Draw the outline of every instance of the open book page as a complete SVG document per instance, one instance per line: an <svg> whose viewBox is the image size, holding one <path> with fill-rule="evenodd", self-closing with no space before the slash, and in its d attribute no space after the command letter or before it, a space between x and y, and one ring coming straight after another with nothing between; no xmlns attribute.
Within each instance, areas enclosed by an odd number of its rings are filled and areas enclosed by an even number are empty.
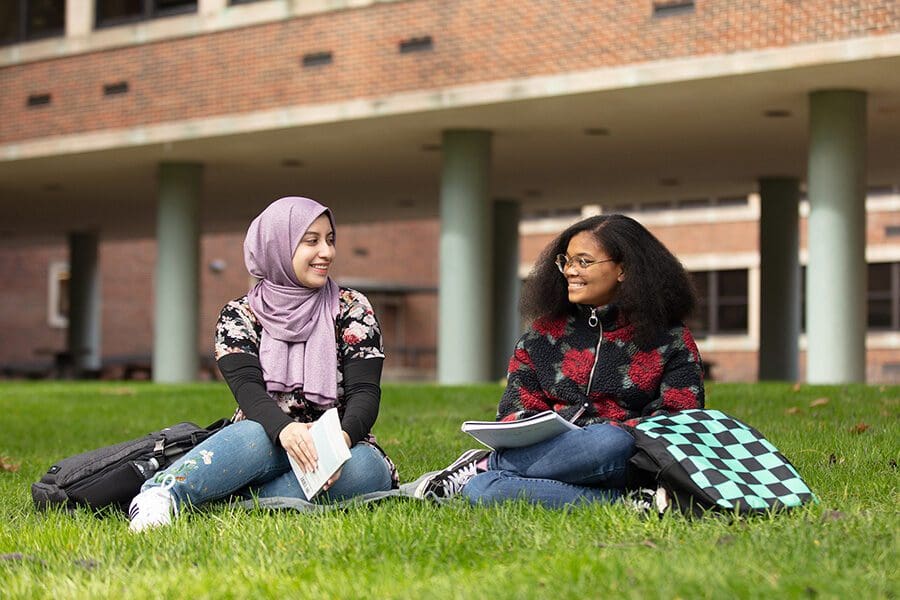
<svg viewBox="0 0 900 600"><path fill-rule="evenodd" d="M531 445L551 438L570 430L579 429L578 426L564 419L554 411L546 411L522 420L505 422L491 421L465 421L461 427L462 431L471 435L483 444L492 449L522 447Z"/></svg>
<svg viewBox="0 0 900 600"><path fill-rule="evenodd" d="M313 440L318 456L318 462L317 469L312 472L304 472L296 461L288 454L290 464L307 499L311 500L319 493L326 482L351 456L343 436L337 409L333 408L326 411L310 428L310 434Z"/></svg>

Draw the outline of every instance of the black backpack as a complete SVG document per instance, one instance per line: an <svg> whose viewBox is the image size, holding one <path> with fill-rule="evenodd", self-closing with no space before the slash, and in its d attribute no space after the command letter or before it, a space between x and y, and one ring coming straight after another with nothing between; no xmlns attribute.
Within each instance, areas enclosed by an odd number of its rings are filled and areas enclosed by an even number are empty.
<svg viewBox="0 0 900 600"><path fill-rule="evenodd" d="M65 458L51 466L39 482L32 484L32 498L37 509L41 510L58 506L68 509L84 506L94 509L113 507L125 510L132 499L138 494L143 483L159 470L167 467L193 447L230 423L228 419L222 419L205 428L186 422L153 432L140 438Z"/></svg>
<svg viewBox="0 0 900 600"><path fill-rule="evenodd" d="M687 515L700 515L710 510L744 515L791 509L818 501L791 463L755 429L717 410L692 409L669 415L661 415L641 421L633 430L637 450L630 460L630 488L664 488L670 502ZM657 505L657 510L662 511L665 507Z"/></svg>

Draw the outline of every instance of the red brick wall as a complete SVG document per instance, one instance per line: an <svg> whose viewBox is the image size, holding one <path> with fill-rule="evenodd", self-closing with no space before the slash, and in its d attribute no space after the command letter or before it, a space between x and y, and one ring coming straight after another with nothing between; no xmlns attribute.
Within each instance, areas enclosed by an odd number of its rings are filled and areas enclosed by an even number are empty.
<svg viewBox="0 0 900 600"><path fill-rule="evenodd" d="M152 348L154 313L153 303L154 293L154 274L156 254L155 242L144 240L130 240L104 242L100 244L99 253L102 297L102 352L104 356L115 356L150 355Z"/></svg>
<svg viewBox="0 0 900 600"><path fill-rule="evenodd" d="M650 0L609 0L550 2L543 0L411 0L363 8L337 11L259 26L0 68L0 142L303 104L328 102L464 84L550 74L689 56L719 54L900 32L900 9L896 0L822 0L814 2L775 0L698 0L695 13L654 19ZM425 34L434 37L434 51L399 55L398 41ZM333 65L303 70L298 63L305 52L333 51ZM103 97L102 85L127 80L131 90L124 96ZM34 93L52 93L52 105L26 109L26 97Z"/></svg>
<svg viewBox="0 0 900 600"><path fill-rule="evenodd" d="M47 317L48 305L47 296L50 261L67 260L67 250L63 244L47 246L28 246L22 249L5 245L0 247L0 308L2 319L0 325L0 366L16 364L47 367L53 363L52 352L64 350L66 329L50 328Z"/></svg>
<svg viewBox="0 0 900 600"><path fill-rule="evenodd" d="M709 367L713 380L729 382L742 381L755 381L758 374L758 361L757 352L705 352L701 351L702 359Z"/></svg>
<svg viewBox="0 0 900 600"><path fill-rule="evenodd" d="M883 213L869 213L867 216L867 239L870 244L900 244L900 236L887 237L886 232L886 226L900 227L900 212L885 212Z"/></svg>
<svg viewBox="0 0 900 600"><path fill-rule="evenodd" d="M698 253L707 254L711 249L715 249L716 254L726 255L730 253L743 253L756 251L759 245L758 222L742 222L700 223L666 226L649 226L648 229L673 253L678 256Z"/></svg>
<svg viewBox="0 0 900 600"><path fill-rule="evenodd" d="M647 225L647 229L652 233L674 254L678 256L701 253L706 255L712 247L717 254L757 252L759 243L758 223L745 221L740 222L696 223L681 225ZM555 238L557 234L535 234L522 237L520 248L522 262L530 262L536 259L540 252ZM641 220L640 214L636 219Z"/></svg>
<svg viewBox="0 0 900 600"><path fill-rule="evenodd" d="M337 237L338 257L335 263L334 274L338 279L342 277L373 280L419 286L437 286L438 279L440 223L436 220L414 220L338 226Z"/></svg>
<svg viewBox="0 0 900 600"><path fill-rule="evenodd" d="M31 368L50 368L54 353L65 350L65 330L49 327L47 317L49 262L67 260L67 246L61 242L44 245L0 247L0 277L5 283L0 289L0 315L10 315L1 321L0 366L19 365ZM154 313L153 304L156 245L153 240L102 241L99 252L102 293L102 354L107 360L148 359L152 353ZM435 220L362 225L338 226L339 251L334 273L336 280L349 279L396 283L436 289L439 225ZM205 235L201 244L200 275L200 308L197 347L201 356L212 357L215 324L222 305L248 291L249 278L243 263L243 232ZM373 294L372 299L384 330L388 361L385 368L397 370L403 367L400 346L420 350L407 356L409 366L429 370L435 367L437 293L425 290L404 296L399 311L402 315L402 340L396 339L398 311L379 304L379 295ZM354 253L354 247L367 249L365 257ZM220 265L220 271L209 268L214 261Z"/></svg>
<svg viewBox="0 0 900 600"><path fill-rule="evenodd" d="M868 350L866 355L867 361L867 381L897 384L900 384L900 351L878 349L880 350Z"/></svg>

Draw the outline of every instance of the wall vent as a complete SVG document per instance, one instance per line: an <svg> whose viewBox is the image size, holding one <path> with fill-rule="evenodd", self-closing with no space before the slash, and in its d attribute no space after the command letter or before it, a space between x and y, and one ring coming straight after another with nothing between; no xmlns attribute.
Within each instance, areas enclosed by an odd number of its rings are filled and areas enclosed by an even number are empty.
<svg viewBox="0 0 900 600"><path fill-rule="evenodd" d="M694 12L695 4L693 0L661 0L652 3L654 17L667 17L690 13Z"/></svg>
<svg viewBox="0 0 900 600"><path fill-rule="evenodd" d="M129 91L129 85L127 81L123 81L114 83L110 84L105 84L103 87L103 94L106 96L110 96L124 94Z"/></svg>
<svg viewBox="0 0 900 600"><path fill-rule="evenodd" d="M304 54L302 58L302 64L303 68L322 66L330 64L333 62L333 54L329 51L324 51L322 52L317 52Z"/></svg>
<svg viewBox="0 0 900 600"><path fill-rule="evenodd" d="M885 227L885 237L896 237L900 236L900 225L889 225Z"/></svg>
<svg viewBox="0 0 900 600"><path fill-rule="evenodd" d="M32 94L28 96L26 104L27 107L37 107L49 105L51 102L51 94L46 93L44 94Z"/></svg>
<svg viewBox="0 0 900 600"><path fill-rule="evenodd" d="M423 36L419 37L415 37L402 40L399 44L399 53L407 53L425 51L429 51L433 49L433 41L431 36Z"/></svg>

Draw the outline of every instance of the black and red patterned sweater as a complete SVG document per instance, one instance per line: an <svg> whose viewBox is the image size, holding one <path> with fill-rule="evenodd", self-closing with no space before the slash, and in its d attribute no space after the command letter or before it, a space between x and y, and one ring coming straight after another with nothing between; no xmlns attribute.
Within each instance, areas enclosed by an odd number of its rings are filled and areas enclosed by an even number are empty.
<svg viewBox="0 0 900 600"><path fill-rule="evenodd" d="M570 316L537 319L518 342L509 364L508 384L499 404L497 420L507 421L522 419L550 409L580 426L604 422L632 427L642 419L659 414L704 407L703 371L699 353L689 329L681 324L661 333L654 345L639 348L634 339L634 330L613 304L596 309L578 307Z"/></svg>

